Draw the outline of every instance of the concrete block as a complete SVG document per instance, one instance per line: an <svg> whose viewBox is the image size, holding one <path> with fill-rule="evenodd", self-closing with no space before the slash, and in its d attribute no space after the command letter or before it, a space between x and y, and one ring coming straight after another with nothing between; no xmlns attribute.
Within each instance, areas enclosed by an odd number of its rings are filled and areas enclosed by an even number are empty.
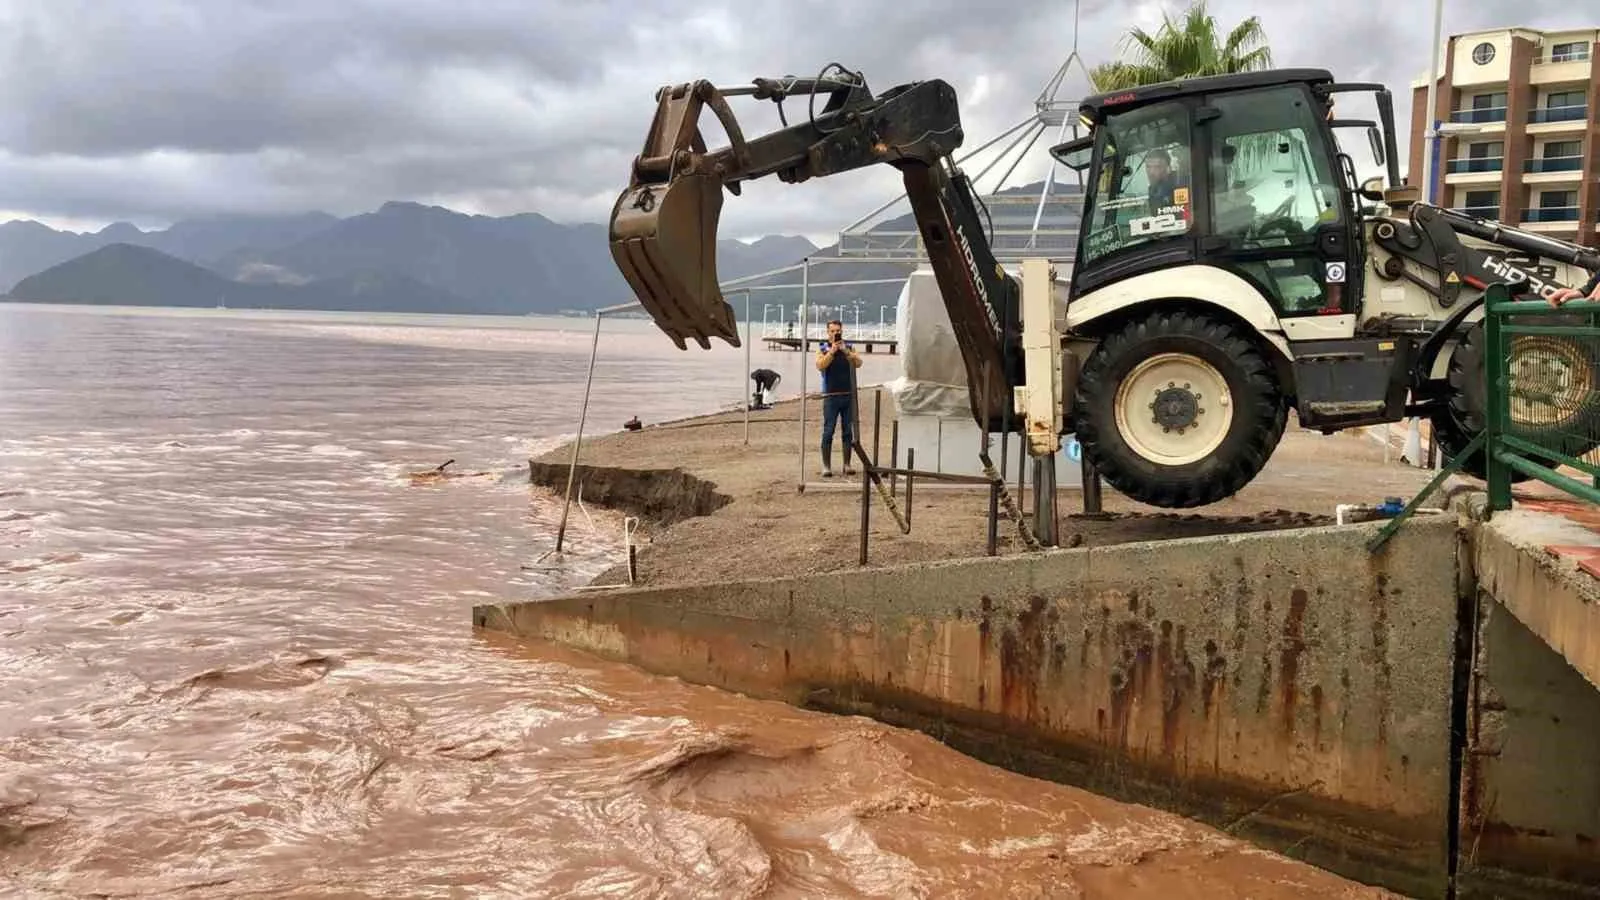
<svg viewBox="0 0 1600 900"><path fill-rule="evenodd" d="M1543 639L1486 592L1482 597L1461 790L1460 896L1512 898L1600 897L1600 693Z"/></svg>
<svg viewBox="0 0 1600 900"><path fill-rule="evenodd" d="M1600 581L1571 562L1548 551L1548 547L1600 546L1600 534L1553 514L1515 509L1496 513L1477 536L1476 567L1481 586L1595 687L1600 688Z"/></svg>

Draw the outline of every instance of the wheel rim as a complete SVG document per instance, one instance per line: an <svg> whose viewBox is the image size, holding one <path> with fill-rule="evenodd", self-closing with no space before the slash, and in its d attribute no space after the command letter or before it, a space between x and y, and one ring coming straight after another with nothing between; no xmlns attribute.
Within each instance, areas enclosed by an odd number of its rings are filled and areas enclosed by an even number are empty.
<svg viewBox="0 0 1600 900"><path fill-rule="evenodd" d="M1540 336L1527 336L1513 339L1508 370L1510 419L1518 426L1529 428L1548 428L1562 425L1581 413L1589 403L1594 387L1594 371L1580 348L1572 341Z"/></svg>
<svg viewBox="0 0 1600 900"><path fill-rule="evenodd" d="M1158 465L1180 466L1201 460L1219 448L1231 425L1234 404L1226 381L1215 367L1196 356L1182 353L1163 353L1142 361L1121 381L1114 404L1116 424L1123 441L1139 456Z"/></svg>

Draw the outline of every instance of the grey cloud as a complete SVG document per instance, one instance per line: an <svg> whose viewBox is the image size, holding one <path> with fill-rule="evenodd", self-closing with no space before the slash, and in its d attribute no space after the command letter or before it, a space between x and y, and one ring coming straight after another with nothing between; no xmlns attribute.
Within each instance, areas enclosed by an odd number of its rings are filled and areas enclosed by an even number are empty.
<svg viewBox="0 0 1600 900"><path fill-rule="evenodd" d="M969 148L1030 113L1034 96L1071 47L1074 9L1065 1L1008 3L1002 13L971 2L667 3L649 0L317 2L313 0L156 0L116 5L75 0L0 0L0 207L42 215L152 224L198 214L321 209L341 215L369 210L389 199L417 200L495 214L536 211L559 221L603 221L648 127L657 85L704 77L731 84L760 75L811 75L827 61L863 70L876 90L919 78L944 77L961 93ZM1427 68L1429 9L1351 0L1333 17L1321 5L1213 0L1213 13L1226 24L1259 13L1280 65L1321 65L1350 80L1383 81L1394 89L1402 130L1409 121L1410 81ZM900 190L893 171L883 167L792 187L768 178L725 204L723 235L833 232ZM1127 25L1152 21L1157 4L1090 0L1082 5L1078 46L1090 65L1112 58ZM1510 24L1549 27L1577 24L1554 0L1517 3L1494 0L1447 10L1447 32ZM751 132L778 126L774 110L744 99L735 105ZM1040 178L1046 160L1038 151L1012 181ZM989 81L985 96L973 94L980 77Z"/></svg>

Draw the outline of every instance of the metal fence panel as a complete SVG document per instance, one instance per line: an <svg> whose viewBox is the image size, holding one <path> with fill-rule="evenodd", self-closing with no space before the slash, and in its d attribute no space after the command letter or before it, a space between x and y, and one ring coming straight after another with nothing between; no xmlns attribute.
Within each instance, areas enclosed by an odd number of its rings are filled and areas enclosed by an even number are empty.
<svg viewBox="0 0 1600 900"><path fill-rule="evenodd" d="M1573 302L1557 308L1543 301L1512 301L1506 284L1491 285L1486 296L1485 349L1489 493L1493 509L1510 509L1512 472L1533 478L1586 501L1600 503L1600 469L1596 449L1600 447L1600 302Z"/></svg>

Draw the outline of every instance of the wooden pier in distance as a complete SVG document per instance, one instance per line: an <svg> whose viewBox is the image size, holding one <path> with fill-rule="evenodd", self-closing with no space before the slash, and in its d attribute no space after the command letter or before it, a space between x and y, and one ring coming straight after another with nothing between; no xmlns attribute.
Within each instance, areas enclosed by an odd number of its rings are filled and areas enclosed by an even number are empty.
<svg viewBox="0 0 1600 900"><path fill-rule="evenodd" d="M872 355L877 347L884 347L886 353L893 355L897 353L898 341L894 338L868 338L864 339L847 339L848 343L857 348L863 348L864 353ZM805 348L801 337L775 336L766 336L762 338L768 350L778 350L799 351Z"/></svg>

